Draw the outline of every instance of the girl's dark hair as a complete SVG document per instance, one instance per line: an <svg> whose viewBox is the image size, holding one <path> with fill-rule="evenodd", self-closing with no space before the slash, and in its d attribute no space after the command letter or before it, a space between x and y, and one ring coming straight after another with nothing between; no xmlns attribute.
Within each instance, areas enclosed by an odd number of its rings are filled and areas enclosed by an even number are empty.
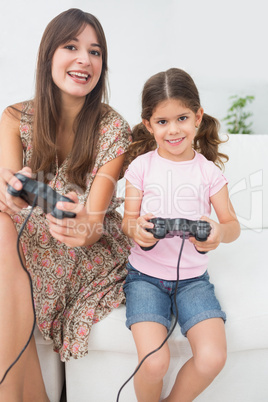
<svg viewBox="0 0 268 402"><path fill-rule="evenodd" d="M83 106L74 123L75 136L67 173L70 181L85 189L86 174L92 170L94 166L99 133L99 125L104 112L108 111L109 107L101 102L107 100L107 47L105 35L102 26L96 17L79 9L71 8L55 17L46 27L40 44L37 64L36 79L36 88L34 100L33 150L31 166L34 172L43 172L45 179L55 162L56 136L61 114L61 104L60 91L53 81L51 72L52 58L57 48L78 35L88 24L94 28L101 48L102 56L102 70L100 78L94 89L87 95Z"/></svg>
<svg viewBox="0 0 268 402"><path fill-rule="evenodd" d="M142 94L142 111L141 115L142 119L149 121L156 107L162 102L168 99L176 99L181 101L184 105L195 113L201 108L200 102L199 93L193 80L189 74L182 70L177 68L172 68L164 72L161 72L148 79L144 86ZM205 156L208 160L212 161L220 167L223 167L223 160L228 161L228 156L219 152L218 147L220 143L225 142L220 139L218 134L220 125L218 120L204 113L201 123L194 139L193 148ZM133 142L129 148L125 165L126 166L136 157L151 150L155 149L157 145L151 133L145 127L141 122L133 128Z"/></svg>

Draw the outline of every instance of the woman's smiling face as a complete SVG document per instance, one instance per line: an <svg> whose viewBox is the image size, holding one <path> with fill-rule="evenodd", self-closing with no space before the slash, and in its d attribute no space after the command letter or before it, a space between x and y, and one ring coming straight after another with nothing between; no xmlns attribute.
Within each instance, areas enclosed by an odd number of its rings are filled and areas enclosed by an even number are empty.
<svg viewBox="0 0 268 402"><path fill-rule="evenodd" d="M73 97L84 97L94 89L98 82L102 71L102 51L94 28L90 25L86 25L83 31L75 37L57 48L52 59L52 78L56 86L61 90L63 95L67 95Z"/></svg>

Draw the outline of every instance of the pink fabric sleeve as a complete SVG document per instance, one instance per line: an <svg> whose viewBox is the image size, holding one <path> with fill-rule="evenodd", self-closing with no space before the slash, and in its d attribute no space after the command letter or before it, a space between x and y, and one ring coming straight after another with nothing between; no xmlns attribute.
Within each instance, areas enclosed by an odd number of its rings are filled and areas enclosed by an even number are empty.
<svg viewBox="0 0 268 402"><path fill-rule="evenodd" d="M222 189L225 184L228 184L228 182L224 175L223 175L221 171L218 167L213 164L212 166L213 166L212 172L210 180L210 189L209 193L210 197L214 195L219 191Z"/></svg>
<svg viewBox="0 0 268 402"><path fill-rule="evenodd" d="M141 162L140 158L135 158L137 159L133 160L126 171L124 176L126 180L127 180L135 187L142 191L143 191L143 168L142 170L143 165Z"/></svg>

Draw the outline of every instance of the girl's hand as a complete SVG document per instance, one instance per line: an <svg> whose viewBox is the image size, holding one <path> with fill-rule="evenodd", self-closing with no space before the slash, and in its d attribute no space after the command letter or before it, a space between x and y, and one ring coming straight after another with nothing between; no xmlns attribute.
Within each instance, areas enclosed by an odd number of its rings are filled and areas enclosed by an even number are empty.
<svg viewBox="0 0 268 402"><path fill-rule="evenodd" d="M70 211L76 213L76 218L70 218L58 219L47 213L47 218L49 222L50 233L53 237L71 247L79 247L93 244L102 234L103 227L101 222L95 221L93 217L87 212L86 207L79 203L76 193L72 192L65 195L74 201L73 203L59 201L57 204L57 208L64 211Z"/></svg>
<svg viewBox="0 0 268 402"><path fill-rule="evenodd" d="M14 172L12 170L5 168L0 168L0 210L7 213L11 215L15 213L28 206L27 202L22 199L23 198L11 196L7 191L8 184L17 190L21 190L23 186L21 182L14 176ZM21 173L26 176L31 177L31 170L29 167L25 167L17 173Z"/></svg>
<svg viewBox="0 0 268 402"><path fill-rule="evenodd" d="M209 222L211 227L211 231L209 236L207 240L204 242L197 241L194 237L190 237L189 240L192 244L194 244L197 250L200 251L206 251L204 252L210 251L216 249L221 242L222 242L223 234L222 228L220 224L213 220L212 220L205 216L204 216L200 219Z"/></svg>
<svg viewBox="0 0 268 402"><path fill-rule="evenodd" d="M155 244L158 240L154 238L153 234L147 231L146 228L153 228L154 224L150 222L149 221L148 223L149 219L154 218L154 215L150 213L147 214L142 216L138 217L135 222L135 226L132 233L133 233L133 240L138 244L143 247L149 247Z"/></svg>

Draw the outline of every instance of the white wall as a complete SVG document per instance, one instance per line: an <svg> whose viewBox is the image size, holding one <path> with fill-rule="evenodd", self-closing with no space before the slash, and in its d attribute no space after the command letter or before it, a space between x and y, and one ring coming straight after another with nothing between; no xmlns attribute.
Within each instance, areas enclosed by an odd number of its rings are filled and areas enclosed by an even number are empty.
<svg viewBox="0 0 268 402"><path fill-rule="evenodd" d="M202 104L207 112L221 120L226 114L229 103L228 96L236 94L241 96L253 95L257 98L251 106L254 116L253 130L257 133L267 133L266 120L268 109L268 67L267 52L268 26L264 0L224 0L220 1L210 0L51 0L43 1L31 0L0 0L0 112L9 104L29 98L34 94L34 75L37 51L43 31L49 21L60 12L72 7L80 8L97 16L102 24L107 37L109 54L110 102L129 122L132 126L140 120L140 94L145 80L155 73L173 67L181 67L191 74L199 88ZM227 129L222 121L222 132Z"/></svg>

